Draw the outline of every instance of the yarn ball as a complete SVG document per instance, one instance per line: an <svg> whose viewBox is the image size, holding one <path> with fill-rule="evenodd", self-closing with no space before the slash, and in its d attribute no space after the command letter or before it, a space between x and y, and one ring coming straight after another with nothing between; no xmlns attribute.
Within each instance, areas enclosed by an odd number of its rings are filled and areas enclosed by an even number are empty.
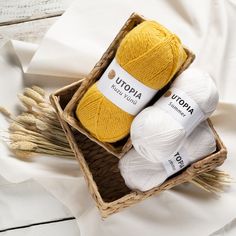
<svg viewBox="0 0 236 236"><path fill-rule="evenodd" d="M159 24L153 21L144 21L129 32L120 43L115 56L117 63L127 72L137 80L149 87L158 90L164 87L170 80L187 58L187 56L178 37ZM82 124L94 137L103 142L115 142L123 138L129 134L131 124L134 118L134 116L124 111L107 99L98 89L96 83L90 87L82 98L77 106L76 115L79 120Z"/></svg>
<svg viewBox="0 0 236 236"><path fill-rule="evenodd" d="M166 159L175 154L178 149L180 148L188 134L183 126L171 115L158 106L159 100L154 105L145 109L136 116L131 127L131 137L132 143L138 153L147 159L154 162L160 158ZM210 116L216 108L219 98L218 92L215 84L209 74L198 69L190 68L183 72L180 76L178 76L171 86L181 90L196 102L203 113L204 117L202 121Z"/></svg>
<svg viewBox="0 0 236 236"><path fill-rule="evenodd" d="M127 186L131 189L143 191L149 190L160 185L169 177L163 165L162 161L158 159L155 163L148 160L143 157L133 148L119 161L119 168ZM191 163L192 163L216 151L216 144L214 136L207 122L203 122L198 126L197 126L184 142L183 147L187 156Z"/></svg>

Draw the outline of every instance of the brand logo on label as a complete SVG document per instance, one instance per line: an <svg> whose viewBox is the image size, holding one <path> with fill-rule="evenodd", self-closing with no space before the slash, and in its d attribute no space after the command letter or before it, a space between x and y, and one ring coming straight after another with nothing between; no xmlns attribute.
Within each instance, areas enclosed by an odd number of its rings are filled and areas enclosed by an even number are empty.
<svg viewBox="0 0 236 236"><path fill-rule="evenodd" d="M113 69L109 71L108 76L109 79L113 79L116 75L115 69L114 71Z"/></svg>
<svg viewBox="0 0 236 236"><path fill-rule="evenodd" d="M164 97L168 97L172 94L170 90L169 90L165 92Z"/></svg>
<svg viewBox="0 0 236 236"><path fill-rule="evenodd" d="M171 96L172 101L173 100L174 100L180 105L184 108L192 115L194 111L194 109L186 102L179 96L176 94L175 93L173 94L172 93L171 90L168 90L164 95L164 97L170 97ZM172 94L172 97L171 95Z"/></svg>

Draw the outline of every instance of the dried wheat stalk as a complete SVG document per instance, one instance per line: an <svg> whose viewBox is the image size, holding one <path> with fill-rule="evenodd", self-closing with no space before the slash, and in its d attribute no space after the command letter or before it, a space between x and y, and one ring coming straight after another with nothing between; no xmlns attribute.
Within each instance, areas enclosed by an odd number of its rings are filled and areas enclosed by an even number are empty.
<svg viewBox="0 0 236 236"><path fill-rule="evenodd" d="M35 86L31 88L25 88L23 94L18 94L18 98L25 109L21 114L15 117L9 112L4 108L0 107L0 112L6 116L10 120L10 125L8 130L9 136L4 138L8 140L9 147L16 156L20 158L29 158L38 154L44 154L65 157L74 158L74 154L71 150L64 133L57 118L56 112L48 101L46 97L45 92L42 88Z"/></svg>
<svg viewBox="0 0 236 236"><path fill-rule="evenodd" d="M231 177L229 174L224 171L221 171L217 169L212 170L212 171L200 174L200 175L195 177L191 180L189 182L206 191L209 192L216 194L222 192L223 192L224 188L234 182L235 184L235 182Z"/></svg>
<svg viewBox="0 0 236 236"><path fill-rule="evenodd" d="M21 158L29 158L38 154L44 154L62 157L74 158L74 155L69 145L65 135L57 117L55 110L47 100L45 91L41 88L37 86L33 86L32 88L25 88L23 94L18 94L18 98L25 109L21 114L15 117L8 111L4 108L0 106L0 112L8 118L10 122L10 125L8 130L9 136L4 138L8 140L9 147L16 157ZM203 173L189 181L191 183L208 192L217 193L222 192L223 188L233 182L230 176L225 172L216 169L206 173Z"/></svg>

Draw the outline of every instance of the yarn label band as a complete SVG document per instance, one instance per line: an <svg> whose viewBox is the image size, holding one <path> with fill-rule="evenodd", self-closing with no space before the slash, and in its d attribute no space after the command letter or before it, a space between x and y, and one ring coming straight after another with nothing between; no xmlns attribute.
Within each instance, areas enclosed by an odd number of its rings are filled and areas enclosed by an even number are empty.
<svg viewBox="0 0 236 236"><path fill-rule="evenodd" d="M205 116L196 102L183 91L177 88L173 87L172 87L157 101L156 105L161 109L166 112L178 122L181 124L186 131L186 134L189 135L193 130L200 122L204 120Z"/></svg>
<svg viewBox="0 0 236 236"><path fill-rule="evenodd" d="M180 148L182 149L174 155L171 159L163 161L162 163L166 171L168 176L170 176L174 174L183 169L190 164L190 159L189 161L187 153L184 148Z"/></svg>
<svg viewBox="0 0 236 236"><path fill-rule="evenodd" d="M97 83L97 87L103 95L113 103L124 111L132 115L137 115L147 104L154 96L157 92L157 90L148 87L134 78L127 72L117 63L116 59L113 60L108 67Z"/></svg>

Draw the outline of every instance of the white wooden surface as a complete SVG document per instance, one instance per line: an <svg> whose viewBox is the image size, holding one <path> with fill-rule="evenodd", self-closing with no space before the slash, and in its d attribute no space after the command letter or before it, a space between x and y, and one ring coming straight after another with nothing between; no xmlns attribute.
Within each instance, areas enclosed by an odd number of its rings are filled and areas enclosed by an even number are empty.
<svg viewBox="0 0 236 236"><path fill-rule="evenodd" d="M8 39L14 39L26 41L39 43L43 36L47 30L65 10L73 0L0 0L0 46L4 44Z"/></svg>
<svg viewBox="0 0 236 236"><path fill-rule="evenodd" d="M54 222L46 224L41 224L24 228L14 229L3 232L1 233L5 236L54 236L52 235L61 236L79 236L80 234L79 230L76 224L76 220L71 220L67 221L59 222Z"/></svg>
<svg viewBox="0 0 236 236"><path fill-rule="evenodd" d="M30 21L30 20L43 19L49 17L57 16L62 14L72 1L70 0L0 0L0 25L12 24L16 23Z"/></svg>
<svg viewBox="0 0 236 236"><path fill-rule="evenodd" d="M0 177L0 235L15 236L33 236L50 235L65 236L79 236L79 230L76 221L65 206L64 206L33 180L18 184L9 183ZM31 42L39 43L50 26L54 23L70 4L73 0L0 0L0 47L10 39L14 39Z"/></svg>
<svg viewBox="0 0 236 236"><path fill-rule="evenodd" d="M6 26L0 26L0 47L6 42L10 39L14 39L24 41L36 43L40 43L40 39L41 40L48 29L59 17L51 17L53 18L48 18L37 20L21 23L8 25Z"/></svg>

